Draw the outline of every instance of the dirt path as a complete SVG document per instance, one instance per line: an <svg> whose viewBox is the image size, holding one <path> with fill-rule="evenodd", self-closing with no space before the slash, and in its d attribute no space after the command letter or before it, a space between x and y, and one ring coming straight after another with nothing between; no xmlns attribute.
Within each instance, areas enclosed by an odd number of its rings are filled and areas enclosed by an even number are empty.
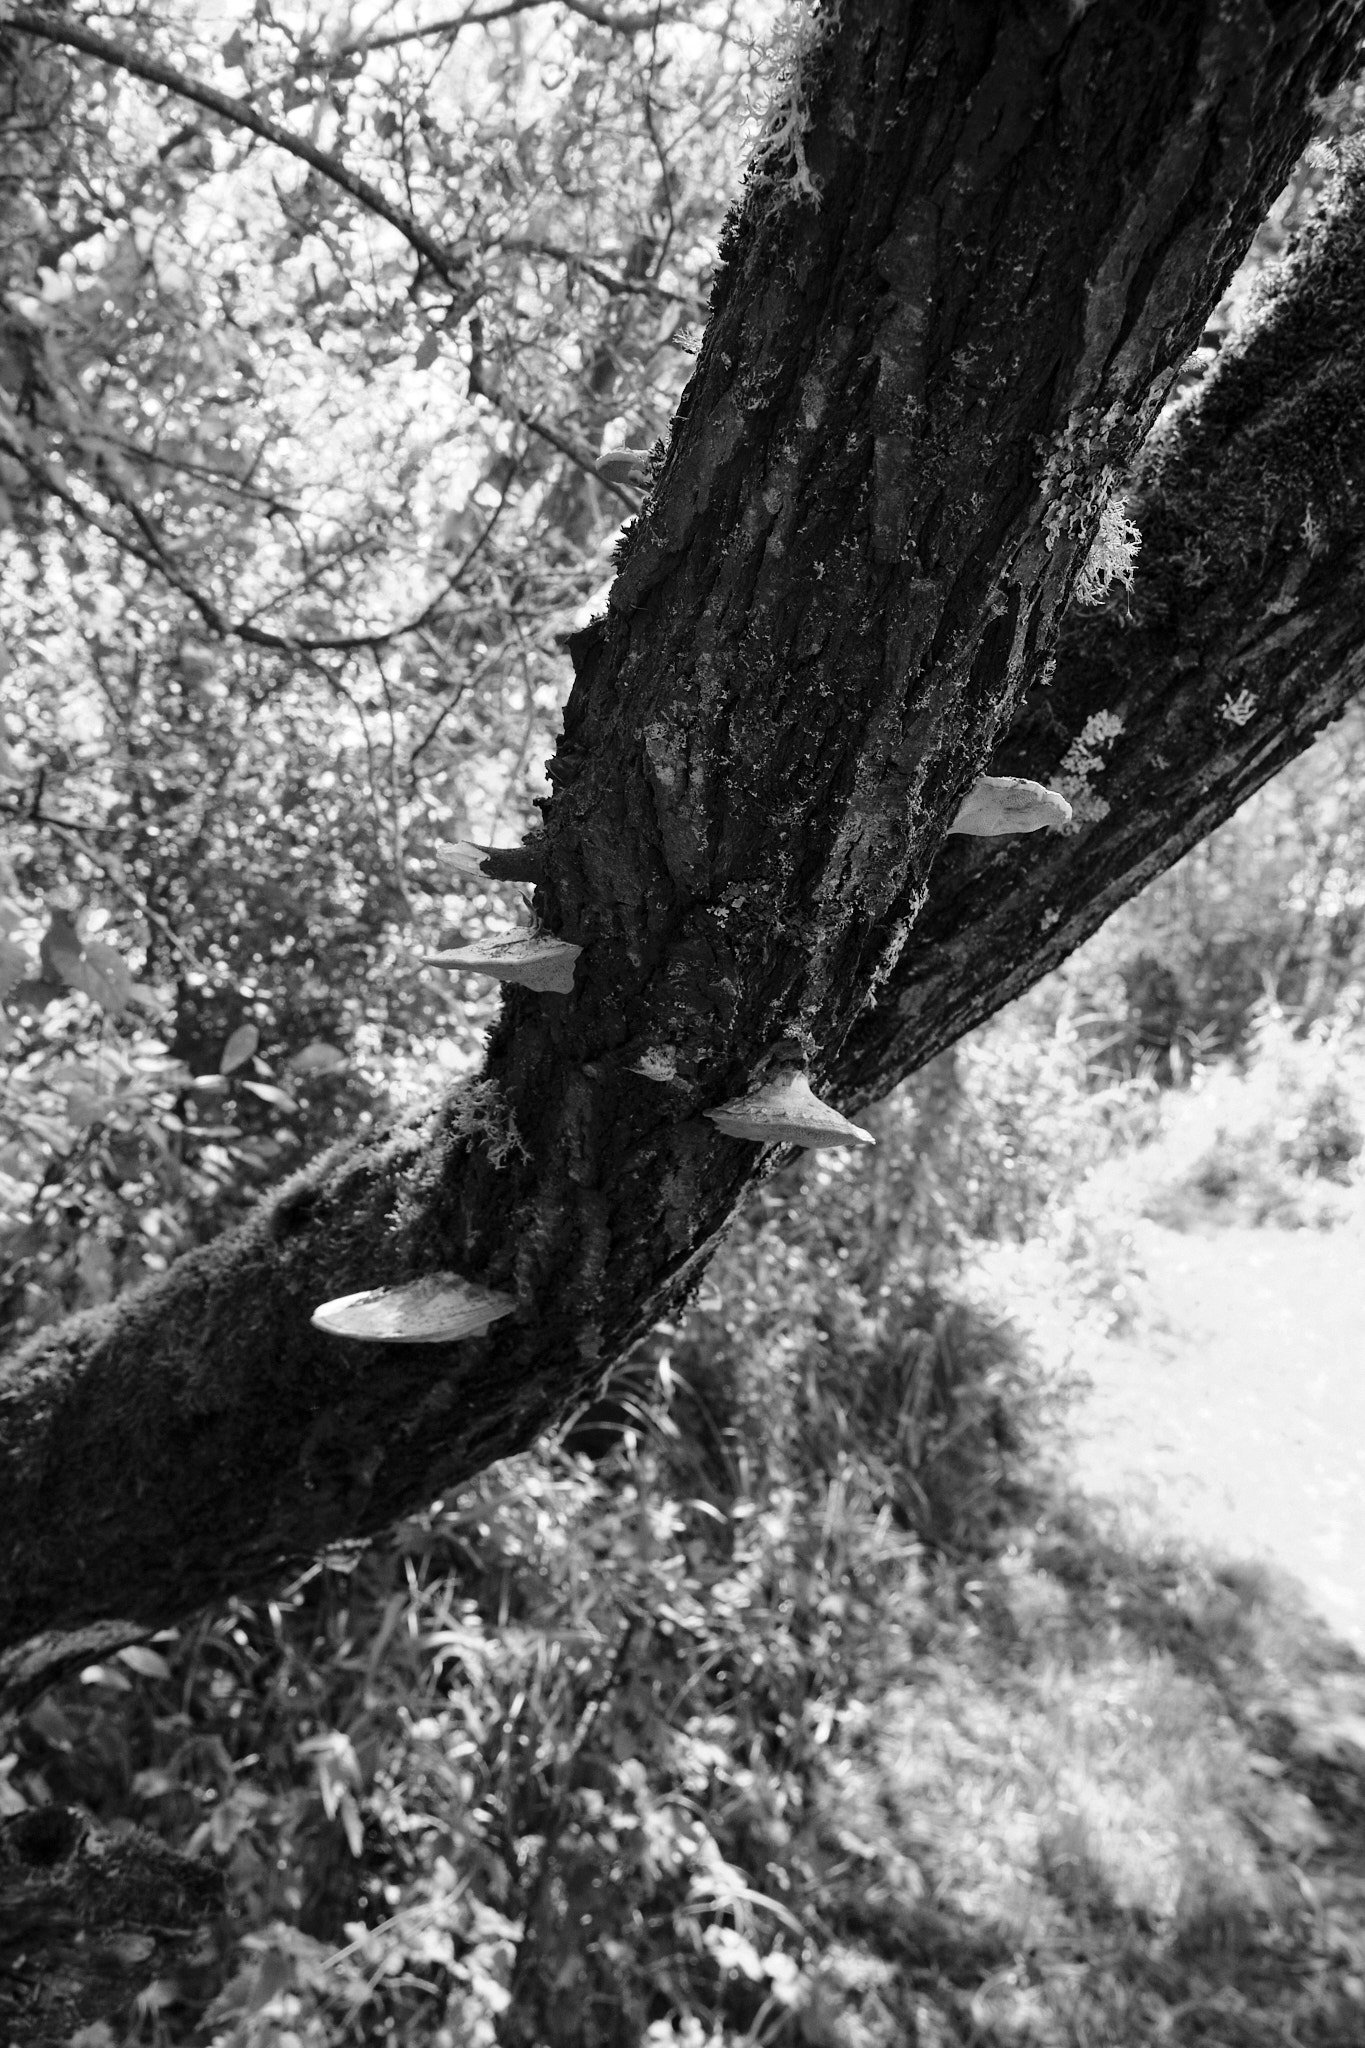
<svg viewBox="0 0 1365 2048"><path fill-rule="evenodd" d="M1135 1228L1149 1289L1149 1322L1134 1340L1110 1340L1083 1362L1095 1388L1075 1414L1079 1476L1086 1487L1133 1497L1178 1530L1233 1556L1271 1559L1300 1578L1315 1605L1336 1631L1365 1652L1365 1232L1358 1225L1328 1233L1232 1227L1180 1233L1145 1220Z"/></svg>

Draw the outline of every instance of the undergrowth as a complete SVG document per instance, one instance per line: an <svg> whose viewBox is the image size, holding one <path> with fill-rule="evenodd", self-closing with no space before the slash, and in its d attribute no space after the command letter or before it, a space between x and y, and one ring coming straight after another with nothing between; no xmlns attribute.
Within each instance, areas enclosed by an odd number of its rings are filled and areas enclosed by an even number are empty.
<svg viewBox="0 0 1365 2048"><path fill-rule="evenodd" d="M1074 1201L1079 1176L1160 1146L1152 1088L1094 1072L1076 1016L1048 996L1023 1030L983 1033L878 1111L874 1154L811 1157L770 1184L714 1262L702 1303L651 1338L603 1401L554 1443L503 1464L377 1544L320 1562L274 1602L231 1607L87 1669L27 1714L0 1777L0 1811L74 1801L114 1832L136 1824L224 1870L230 1905L174 1973L150 1974L132 2013L84 2030L81 2048L310 2048L375 2041L429 2048L1214 2048L1343 2048L1365 2037L1365 1939L1358 1905L1365 1830L1365 1673L1266 1571L1212 1564L1069 1494L1059 1453L1068 1387L1066 1328L1102 1331L1120 1319L1126 1240ZM1042 1245L1068 1304L1042 1353L1023 1333L1041 1319L1017 1276ZM1321 1096L1310 1088L1293 1117L1282 1094L1289 1173L1310 1174ZM992 1298L980 1277L988 1238L1014 1278Z"/></svg>

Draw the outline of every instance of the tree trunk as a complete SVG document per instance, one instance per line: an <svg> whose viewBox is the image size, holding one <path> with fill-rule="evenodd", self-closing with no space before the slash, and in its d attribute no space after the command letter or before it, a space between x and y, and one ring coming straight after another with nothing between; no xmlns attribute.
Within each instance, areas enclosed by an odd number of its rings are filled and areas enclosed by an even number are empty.
<svg viewBox="0 0 1365 2048"><path fill-rule="evenodd" d="M1049 694L1039 680L1099 516L1310 129L1312 98L1337 83L1358 49L1365 4L1100 0L1089 6L843 0L835 30L801 60L786 112L730 228L706 339L646 511L625 540L607 617L574 645L576 678L552 772L537 910L547 929L582 946L572 996L510 993L481 1078L389 1132L320 1159L236 1230L116 1305L39 1333L1 1380L1 1678L17 1701L68 1664L231 1592L258 1589L329 1542L368 1534L534 1437L694 1285L717 1234L769 1157L701 1114L744 1089L774 1047L799 1048L817 1086L849 1102L880 1092L1032 979L1306 739L1338 703L1356 655L1343 614L1330 678L1293 657L1298 611L1244 618L1210 582L1198 621L1163 583L1127 636L1107 617L1080 626ZM1044 847L946 855L928 879L957 806L1002 740L1009 766L1054 766L1097 708L1127 717L1102 783L1110 812ZM375 1345L328 1337L308 1322L321 1300L440 1268L515 1294L517 1313L459 1347ZM1244 728L1217 718L1230 621L1264 704ZM1323 563L1311 558L1292 595L1331 613ZM1197 473L1160 516L1202 520ZM635 1071L646 1050L671 1056L670 1085ZM1357 572L1346 520L1324 559ZM1275 359L1266 389L1291 396L1296 371ZM1172 689L1168 648L1194 663Z"/></svg>
<svg viewBox="0 0 1365 2048"><path fill-rule="evenodd" d="M1118 907L1195 845L1310 743L1365 685L1365 166L1351 162L1275 282L1274 296L1247 337L1223 357L1190 408L1145 451L1133 503L1143 537L1133 592L1097 613L1071 612L1060 635L1055 675L1037 678L991 760L992 770L1072 786L1077 818L1070 833L999 842L953 838L936 861L930 890L883 1002L862 1016L841 1049L838 1079L851 1102L875 1098L1060 963ZM1077 779L1063 765L1089 720L1112 720L1115 736L1095 742L1091 774Z"/></svg>

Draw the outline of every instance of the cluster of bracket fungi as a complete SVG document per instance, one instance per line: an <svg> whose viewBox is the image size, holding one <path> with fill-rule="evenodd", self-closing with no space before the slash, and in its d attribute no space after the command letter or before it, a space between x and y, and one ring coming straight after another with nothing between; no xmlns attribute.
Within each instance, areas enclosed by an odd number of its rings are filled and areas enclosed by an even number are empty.
<svg viewBox="0 0 1365 2048"><path fill-rule="evenodd" d="M512 1297L474 1284L451 1272L437 1272L400 1286L376 1288L325 1303L312 1316L313 1325L334 1335L376 1343L448 1344L476 1335L518 1306ZM787 1066L745 1094L704 1113L723 1134L760 1145L789 1144L810 1149L873 1145L874 1137L815 1094L804 1072ZM542 993L570 994L581 946L532 930L489 938L425 957L429 965L483 974ZM1072 809L1062 796L1038 783L1017 777L980 777L948 827L950 834L986 837L1066 826ZM622 448L603 455L596 468L607 481L646 483L648 450ZM489 878L496 850L465 841L453 848L455 871L473 878ZM672 1059L660 1053L633 1070L663 1082L674 1078Z"/></svg>

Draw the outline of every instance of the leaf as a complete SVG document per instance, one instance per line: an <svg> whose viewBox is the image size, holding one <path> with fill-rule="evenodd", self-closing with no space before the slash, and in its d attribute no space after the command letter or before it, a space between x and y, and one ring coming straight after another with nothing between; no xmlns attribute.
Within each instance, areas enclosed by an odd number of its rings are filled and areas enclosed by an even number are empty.
<svg viewBox="0 0 1365 2048"><path fill-rule="evenodd" d="M138 1993L134 2002L136 2012L143 2017L161 2012L180 2001L182 1994L179 1984L175 1978L155 1978Z"/></svg>
<svg viewBox="0 0 1365 2048"><path fill-rule="evenodd" d="M40 1013L62 994L62 984L39 978L26 978L14 986L13 1000L16 1007Z"/></svg>
<svg viewBox="0 0 1365 2048"><path fill-rule="evenodd" d="M259 1031L253 1023L246 1023L237 1027L228 1038L220 1060L220 1073L226 1074L245 1064L255 1054L259 1041Z"/></svg>
<svg viewBox="0 0 1365 2048"><path fill-rule="evenodd" d="M414 359L414 368L420 371L428 369L436 360L440 353L440 338L436 332L430 331L421 342Z"/></svg>
<svg viewBox="0 0 1365 2048"><path fill-rule="evenodd" d="M264 1101L290 1112L298 1112L299 1104L282 1089L269 1084L247 1081L241 1084L246 1090Z"/></svg>
<svg viewBox="0 0 1365 2048"><path fill-rule="evenodd" d="M85 1129L103 1121L117 1105L117 1098L103 1095L82 1086L75 1086L67 1094L66 1111L68 1118L76 1129Z"/></svg>
<svg viewBox="0 0 1365 2048"><path fill-rule="evenodd" d="M301 1075L331 1073L347 1065L347 1056L338 1048L324 1041L313 1041L294 1054L287 1063L291 1070Z"/></svg>
<svg viewBox="0 0 1365 2048"><path fill-rule="evenodd" d="M222 61L227 68L238 69L244 68L246 48L240 29L235 29L221 48L220 53Z"/></svg>
<svg viewBox="0 0 1365 2048"><path fill-rule="evenodd" d="M124 1647L116 1653L119 1660L139 1675L147 1678L168 1679L172 1676L171 1667L159 1653L147 1646L134 1644Z"/></svg>
<svg viewBox="0 0 1365 2048"><path fill-rule="evenodd" d="M83 1668L78 1675L81 1683L104 1686L118 1692L128 1692L132 1690L131 1681L111 1664L93 1664Z"/></svg>
<svg viewBox="0 0 1365 2048"><path fill-rule="evenodd" d="M132 999L134 984L126 962L116 950L97 941L86 941L74 977L68 976L71 985L89 996L111 1015L120 1015Z"/></svg>
<svg viewBox="0 0 1365 2048"><path fill-rule="evenodd" d="M51 983L78 986L72 975L79 976L82 950L80 939L71 916L63 909L55 908L50 911L49 928L40 941L40 957L42 978Z"/></svg>
<svg viewBox="0 0 1365 2048"><path fill-rule="evenodd" d="M130 1002L134 983L123 957L112 948L96 941L82 942L70 914L61 908L51 909L49 926L40 943L41 976L46 983L65 986L87 995L111 1015L119 1015Z"/></svg>

